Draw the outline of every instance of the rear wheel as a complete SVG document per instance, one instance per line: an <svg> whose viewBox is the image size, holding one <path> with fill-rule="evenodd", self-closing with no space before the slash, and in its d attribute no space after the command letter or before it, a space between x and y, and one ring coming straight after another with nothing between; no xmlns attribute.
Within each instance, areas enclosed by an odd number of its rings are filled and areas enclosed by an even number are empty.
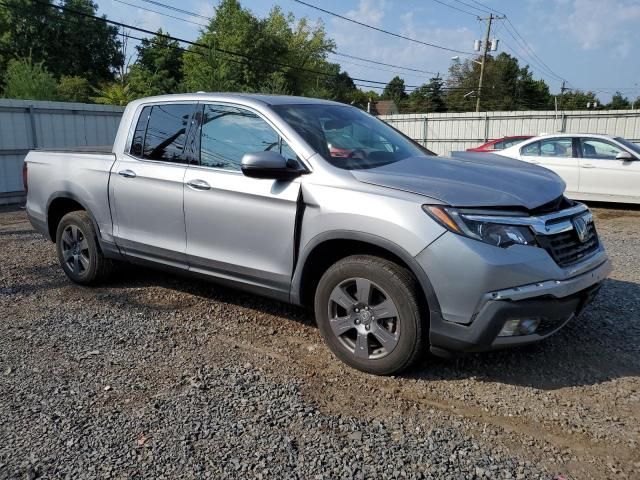
<svg viewBox="0 0 640 480"><path fill-rule="evenodd" d="M112 262L104 257L99 246L94 226L88 214L84 211L75 211L67 214L62 218L57 228L56 237L56 244L59 261L65 273L73 282L85 285L95 284L106 279L112 268Z"/></svg>
<svg viewBox="0 0 640 480"><path fill-rule="evenodd" d="M315 297L315 315L321 334L334 354L345 363L364 372L382 375L395 374L410 367L421 357L425 347L425 331L417 298L417 286L415 278L408 270L390 261L377 257L363 255L348 257L339 261L328 269L319 281Z"/></svg>

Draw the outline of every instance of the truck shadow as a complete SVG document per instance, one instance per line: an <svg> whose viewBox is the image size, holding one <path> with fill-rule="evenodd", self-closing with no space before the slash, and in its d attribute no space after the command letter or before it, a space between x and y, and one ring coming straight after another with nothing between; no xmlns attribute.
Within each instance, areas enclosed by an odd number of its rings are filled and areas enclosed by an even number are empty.
<svg viewBox="0 0 640 480"><path fill-rule="evenodd" d="M429 354L418 367L401 376L420 381L447 380L474 378L479 381L519 385L548 390L574 386L593 385L624 377L640 376L640 285L636 283L609 279L593 303L577 318L556 334L538 344L517 348L470 355L455 359L442 359ZM109 287L159 286L191 294L210 301L228 303L297 322L304 325L315 325L313 314L308 310L200 280L186 280L181 277L136 267L128 267L118 277L127 279L125 286L115 279ZM128 300L135 303L141 300L132 298Z"/></svg>
<svg viewBox="0 0 640 480"><path fill-rule="evenodd" d="M537 344L518 348L471 355L453 360L447 360L430 357L418 369L408 376L418 380L444 380L474 378L480 381L493 382L525 386L546 390L551 390L575 386L593 385L625 377L640 377L640 284L631 282L609 279L605 283L597 298L581 315L556 334Z"/></svg>

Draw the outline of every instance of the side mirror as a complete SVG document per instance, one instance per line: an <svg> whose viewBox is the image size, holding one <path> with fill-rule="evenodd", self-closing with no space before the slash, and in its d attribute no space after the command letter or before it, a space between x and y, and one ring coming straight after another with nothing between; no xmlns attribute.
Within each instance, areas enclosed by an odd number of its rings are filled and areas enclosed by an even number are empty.
<svg viewBox="0 0 640 480"><path fill-rule="evenodd" d="M242 157L241 164L241 169L244 175L248 177L266 179L289 180L302 174L304 172L298 168L289 165L287 161L281 154L271 151L259 151L257 152L247 153Z"/></svg>
<svg viewBox="0 0 640 480"><path fill-rule="evenodd" d="M616 155L616 159L618 160L627 161L633 161L638 159L635 157L630 153L626 151L622 151Z"/></svg>

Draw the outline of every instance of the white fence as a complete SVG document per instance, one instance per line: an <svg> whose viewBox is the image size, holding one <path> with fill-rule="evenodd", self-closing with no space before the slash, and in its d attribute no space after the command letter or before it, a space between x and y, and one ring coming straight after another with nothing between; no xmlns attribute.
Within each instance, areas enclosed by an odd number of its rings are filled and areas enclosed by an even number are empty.
<svg viewBox="0 0 640 480"><path fill-rule="evenodd" d="M567 111L563 112L545 111L528 111L469 113L443 113L387 115L379 117L423 145L440 155L449 155L451 151L458 151L477 146L491 139L514 135L535 135L560 132L573 133L596 133L620 136L634 142L640 142L640 110L616 110L614 111Z"/></svg>
<svg viewBox="0 0 640 480"><path fill-rule="evenodd" d="M0 204L19 202L24 199L22 179L22 167L24 158L29 150L36 148L59 148L81 146L101 146L113 144L123 108L111 106L75 103L0 99Z"/></svg>

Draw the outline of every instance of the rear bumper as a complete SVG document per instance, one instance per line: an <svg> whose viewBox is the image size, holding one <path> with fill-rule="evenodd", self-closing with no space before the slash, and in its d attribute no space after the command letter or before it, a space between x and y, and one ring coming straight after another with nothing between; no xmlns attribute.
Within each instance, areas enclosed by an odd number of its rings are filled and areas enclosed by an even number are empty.
<svg viewBox="0 0 640 480"><path fill-rule="evenodd" d="M39 233L41 233L46 239L51 240L46 219L41 219L36 215L29 209L29 205L27 204L26 212L29 220L34 229Z"/></svg>
<svg viewBox="0 0 640 480"><path fill-rule="evenodd" d="M556 332L573 319L588 305L598 292L602 283L613 269L608 259L595 268L580 275L564 280L548 281L487 293L483 298L479 308L470 323L462 324L445 320L438 312L432 312L430 327L430 342L434 351L440 353L453 351L460 352L476 352L527 344L542 340ZM533 334L503 337L498 335L507 320L537 317L543 321Z"/></svg>

